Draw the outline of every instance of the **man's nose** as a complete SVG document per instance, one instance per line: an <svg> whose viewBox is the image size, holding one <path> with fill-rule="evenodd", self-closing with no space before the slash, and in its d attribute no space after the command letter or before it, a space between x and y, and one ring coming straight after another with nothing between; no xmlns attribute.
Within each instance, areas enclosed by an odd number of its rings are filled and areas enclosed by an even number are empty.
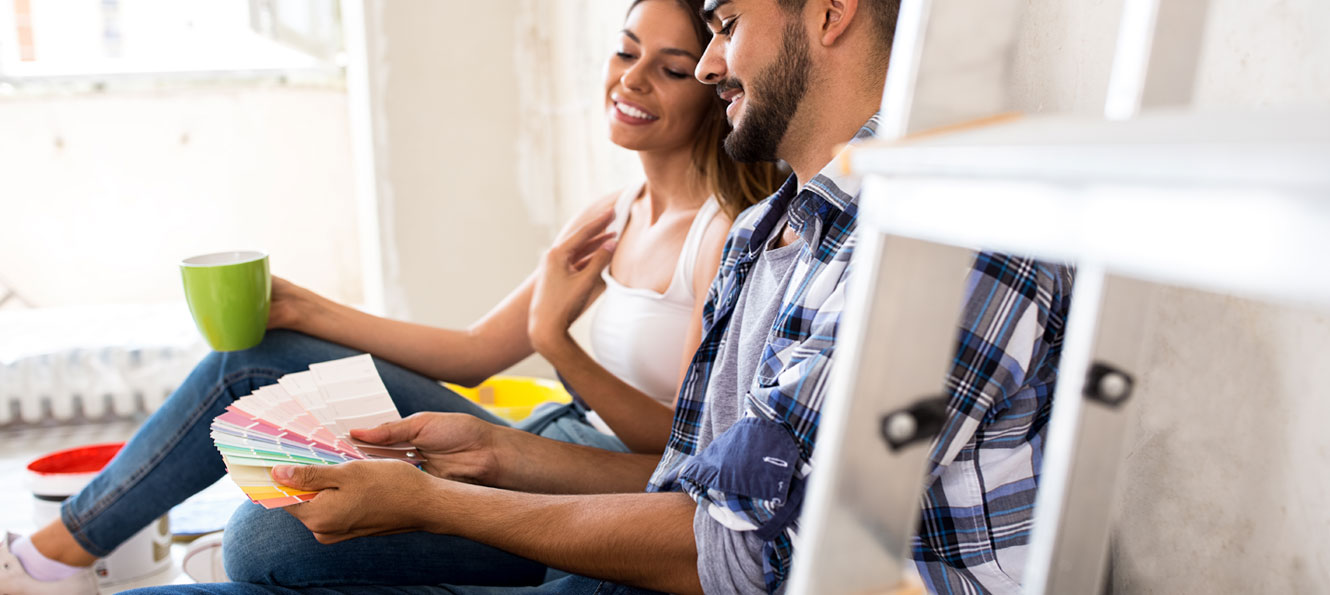
<svg viewBox="0 0 1330 595"><path fill-rule="evenodd" d="M704 51L695 70L695 77L700 81L707 84L716 84L723 80L727 71L724 54L724 45L717 37L713 37Z"/></svg>

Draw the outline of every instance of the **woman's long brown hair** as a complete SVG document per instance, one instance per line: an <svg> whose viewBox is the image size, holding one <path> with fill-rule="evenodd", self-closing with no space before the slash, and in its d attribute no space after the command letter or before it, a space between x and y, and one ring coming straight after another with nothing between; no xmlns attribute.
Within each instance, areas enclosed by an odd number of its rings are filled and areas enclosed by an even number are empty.
<svg viewBox="0 0 1330 595"><path fill-rule="evenodd" d="M713 93L692 151L692 161L725 212L732 218L737 216L741 211L774 193L782 181L782 174L775 163L741 163L734 160L724 151L723 142L730 129L725 113L726 103ZM700 15L702 0L673 0L688 14L699 44L705 50L713 36ZM629 14L639 4L646 0L633 0L628 9Z"/></svg>

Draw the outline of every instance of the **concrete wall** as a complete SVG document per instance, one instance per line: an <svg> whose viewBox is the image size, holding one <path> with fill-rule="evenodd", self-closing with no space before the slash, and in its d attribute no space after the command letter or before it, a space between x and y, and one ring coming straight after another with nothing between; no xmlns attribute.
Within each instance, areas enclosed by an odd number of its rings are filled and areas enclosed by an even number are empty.
<svg viewBox="0 0 1330 595"><path fill-rule="evenodd" d="M387 315L454 328L466 326L493 307L534 269L538 256L553 235L548 213L533 212L519 197L518 138L518 77L514 64L518 9L516 2L453 3L422 0L370 0L364 3L369 95L378 205L383 239L383 272ZM547 374L549 369L533 361L519 367L516 372Z"/></svg>
<svg viewBox="0 0 1330 595"><path fill-rule="evenodd" d="M375 265L383 271L383 311L391 316L455 328L467 325L493 307L534 269L538 258L564 222L587 203L642 175L635 155L608 142L602 106L603 67L622 22L628 0L525 0L473 3L364 0L365 89L374 182L368 192L375 195L382 240ZM554 371L541 359L533 356L511 372L552 377ZM584 318L572 331L584 339Z"/></svg>
<svg viewBox="0 0 1330 595"><path fill-rule="evenodd" d="M1128 439L1125 476L1114 550L1114 591L1128 593L1306 593L1330 591L1330 508L1324 504L1330 488L1330 433L1319 426L1330 417L1330 388L1323 379L1330 366L1330 319L1324 311L1270 304L1177 288L1165 288L1148 318L1153 331L1143 346L1151 368L1141 371L1136 431ZM1330 38L1323 33L1330 20L1330 5L1322 0L1212 0L1195 103L1201 109L1330 106ZM1027 111L1101 113L1122 1L1072 3L1042 0L1031 4L1020 51L1015 55L1019 101Z"/></svg>

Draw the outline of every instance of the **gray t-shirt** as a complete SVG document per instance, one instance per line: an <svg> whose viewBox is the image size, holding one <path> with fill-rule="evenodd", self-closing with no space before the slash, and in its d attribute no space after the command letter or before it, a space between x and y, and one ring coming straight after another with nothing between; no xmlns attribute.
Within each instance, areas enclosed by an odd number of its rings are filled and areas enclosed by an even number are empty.
<svg viewBox="0 0 1330 595"><path fill-rule="evenodd" d="M792 273L801 242L797 240L787 246L776 248L767 245L755 261L735 308L731 325L722 341L707 389L706 404L702 413L698 440L699 452L744 415L744 401L757 371L765 344L777 316ZM698 571L705 593L766 594L762 559L763 542L751 531L732 531L711 517L704 507L699 506L694 519L694 529L698 550Z"/></svg>

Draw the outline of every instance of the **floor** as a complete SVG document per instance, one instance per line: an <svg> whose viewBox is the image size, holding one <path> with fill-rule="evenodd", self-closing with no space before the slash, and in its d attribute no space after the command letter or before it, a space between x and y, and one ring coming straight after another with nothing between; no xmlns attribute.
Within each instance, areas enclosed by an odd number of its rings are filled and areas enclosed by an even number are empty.
<svg viewBox="0 0 1330 595"><path fill-rule="evenodd" d="M135 421L121 421L112 423L15 429L0 429L0 529L26 534L34 530L34 499L28 490L26 465L31 461L49 452L81 445L126 441L141 422ZM197 531L224 521L218 512L231 509L245 498L235 485L224 478L216 484L175 509L172 514L173 529ZM107 595L131 588L168 584L185 584L194 582L178 570L190 536L177 534L172 547L173 565L162 572L139 580L103 587L101 592Z"/></svg>

